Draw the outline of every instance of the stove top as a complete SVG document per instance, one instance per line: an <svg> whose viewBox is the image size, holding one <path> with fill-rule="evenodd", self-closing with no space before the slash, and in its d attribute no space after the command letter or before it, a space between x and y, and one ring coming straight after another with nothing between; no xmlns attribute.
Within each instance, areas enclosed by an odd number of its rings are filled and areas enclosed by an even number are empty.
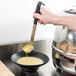
<svg viewBox="0 0 76 76"><path fill-rule="evenodd" d="M49 58L49 62L46 64L38 68L39 69L33 72L29 72L31 73L23 71L22 70L20 67L21 66L19 66L11 61L12 60L7 60L3 61L6 66L16 75L14 76L76 76L76 75L72 75L64 71L63 70L62 74L56 71L56 69L53 64L52 57L52 51L51 47L48 51L47 49L41 51L40 49L40 52L47 54Z"/></svg>
<svg viewBox="0 0 76 76"><path fill-rule="evenodd" d="M23 69L19 68L21 67L11 61L3 61L6 66L16 75L14 76L56 76L54 73L56 72L54 71L55 72L51 74L51 70L48 69L49 66L47 67L48 64L46 64L43 66L39 68L38 69L38 70L31 72L26 72L21 70ZM45 73L45 71L46 71L46 72Z"/></svg>
<svg viewBox="0 0 76 76"><path fill-rule="evenodd" d="M45 75L43 71L39 71L40 69L38 70L37 71L29 72L22 71L20 67L12 62L13 61L4 61L5 65L15 74L15 76L74 76L76 75L72 75L64 71L63 72L62 74L55 71L56 70L52 71L52 75L51 72L51 71L50 69L49 74L48 72L49 68L48 71L46 67L46 72L47 72L46 75ZM41 68L42 69L45 70L45 67L48 65L46 65ZM43 69L43 68L44 68L44 69Z"/></svg>
<svg viewBox="0 0 76 76"><path fill-rule="evenodd" d="M40 76L38 72L28 73L30 72L21 72L21 76Z"/></svg>
<svg viewBox="0 0 76 76"><path fill-rule="evenodd" d="M25 71L20 68L21 67L11 61L3 61L6 66L16 75L14 76L42 76L44 75L40 75L38 71L28 72Z"/></svg>

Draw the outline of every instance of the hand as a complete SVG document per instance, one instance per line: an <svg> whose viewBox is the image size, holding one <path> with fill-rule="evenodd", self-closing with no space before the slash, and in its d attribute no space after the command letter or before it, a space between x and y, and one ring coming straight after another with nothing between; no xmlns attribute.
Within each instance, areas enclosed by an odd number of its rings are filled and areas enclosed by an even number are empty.
<svg viewBox="0 0 76 76"><path fill-rule="evenodd" d="M63 16L54 14L46 8L45 7L41 7L40 12L40 14L36 13L33 14L33 17L38 19L38 22L41 24L50 24L59 25L65 27L69 28L67 29L75 30L76 32L76 16Z"/></svg>
<svg viewBox="0 0 76 76"><path fill-rule="evenodd" d="M36 13L33 14L33 17L38 19L38 22L41 24L48 24L52 23L53 25L54 21L55 15L50 12L47 8L43 7L40 9L40 14Z"/></svg>

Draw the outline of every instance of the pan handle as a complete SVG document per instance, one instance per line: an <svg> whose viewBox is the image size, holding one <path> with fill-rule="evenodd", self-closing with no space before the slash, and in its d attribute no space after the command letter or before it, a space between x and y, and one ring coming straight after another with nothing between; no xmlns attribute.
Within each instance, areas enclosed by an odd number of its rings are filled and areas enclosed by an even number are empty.
<svg viewBox="0 0 76 76"><path fill-rule="evenodd" d="M34 12L39 13L40 13L40 10L42 4L44 7L45 4L40 1L37 3L36 11ZM38 19L35 18L34 20L34 24L37 25L37 23Z"/></svg>

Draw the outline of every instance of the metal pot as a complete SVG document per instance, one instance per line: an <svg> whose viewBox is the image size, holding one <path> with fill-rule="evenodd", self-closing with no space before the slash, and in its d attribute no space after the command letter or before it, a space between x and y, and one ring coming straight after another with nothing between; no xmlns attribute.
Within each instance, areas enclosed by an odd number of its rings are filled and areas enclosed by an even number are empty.
<svg viewBox="0 0 76 76"><path fill-rule="evenodd" d="M60 72L65 71L69 73L74 74L76 75L76 31L71 31L73 30L67 29L67 28L62 26L58 26L56 29L54 39L52 45L52 51L53 63L59 73ZM67 13L72 14L71 12L64 11Z"/></svg>

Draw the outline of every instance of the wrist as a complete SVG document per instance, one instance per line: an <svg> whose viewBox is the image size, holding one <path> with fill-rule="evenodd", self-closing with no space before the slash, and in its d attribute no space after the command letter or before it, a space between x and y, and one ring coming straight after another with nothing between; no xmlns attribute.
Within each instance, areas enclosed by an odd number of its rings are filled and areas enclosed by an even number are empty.
<svg viewBox="0 0 76 76"><path fill-rule="evenodd" d="M52 20L54 20L53 23L55 25L61 25L65 27L66 27L66 20L64 20L68 17L65 16L55 15L54 19Z"/></svg>
<svg viewBox="0 0 76 76"><path fill-rule="evenodd" d="M54 15L52 19L52 23L55 25L60 25L62 20L62 17L58 15Z"/></svg>

